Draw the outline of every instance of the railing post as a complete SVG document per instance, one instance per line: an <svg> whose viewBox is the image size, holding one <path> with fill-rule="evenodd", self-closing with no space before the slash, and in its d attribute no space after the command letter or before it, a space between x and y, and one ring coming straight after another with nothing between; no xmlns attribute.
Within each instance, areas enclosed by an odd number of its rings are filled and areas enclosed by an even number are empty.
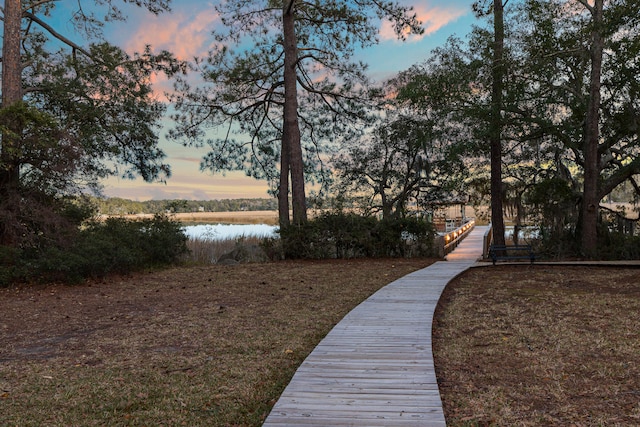
<svg viewBox="0 0 640 427"><path fill-rule="evenodd" d="M489 226L483 237L483 259L487 259L489 256L489 249L492 243L493 238L492 234L493 234L491 223Z"/></svg>
<svg viewBox="0 0 640 427"><path fill-rule="evenodd" d="M438 257L443 258L445 254L445 243L444 236L438 235L437 235L434 240L435 247L435 251Z"/></svg>

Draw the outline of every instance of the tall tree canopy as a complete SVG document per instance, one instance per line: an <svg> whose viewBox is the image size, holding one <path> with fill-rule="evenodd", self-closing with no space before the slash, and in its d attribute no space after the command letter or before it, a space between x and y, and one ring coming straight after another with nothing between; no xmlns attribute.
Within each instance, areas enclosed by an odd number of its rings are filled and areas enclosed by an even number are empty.
<svg viewBox="0 0 640 427"><path fill-rule="evenodd" d="M0 111L0 243L15 245L22 236L37 235L40 231L24 225L32 221L35 210L51 208L51 202L87 186L97 187L100 178L110 175L132 177L138 174L148 181L169 177L170 167L163 163L164 153L158 146L157 125L165 110L164 105L152 94L150 77L157 72L176 73L181 67L167 51L154 55L149 47L132 56L104 40L102 30L105 21L125 19L117 0L105 0L89 4L78 2L67 18L75 29L66 35L56 29L56 23L62 20L55 0L5 0L3 12L2 73L2 105ZM156 14L168 10L168 0L121 0L121 4L132 3ZM42 212L43 221L53 212Z"/></svg>
<svg viewBox="0 0 640 427"><path fill-rule="evenodd" d="M568 188L578 189L579 221L577 230L582 254L590 257L596 255L598 244L598 222L600 201L626 180L638 188L635 178L640 173L638 127L640 104L638 97L640 86L638 51L640 44L640 3L630 0L601 0L539 1L529 0L524 5L523 10L529 25L526 31L518 35L518 42L526 54L519 69L523 101L517 114L522 122L534 124L535 134L529 135L529 139L538 138L555 147L553 166L554 178L568 181Z"/></svg>
<svg viewBox="0 0 640 427"><path fill-rule="evenodd" d="M411 204L423 210L432 210L442 202L462 197L464 180L467 168L455 142L455 133L441 106L446 105L448 109L451 105L447 98L452 94L443 91L442 80L435 68L414 67L383 83L386 103L381 111L373 129L350 141L343 141L341 148L333 159L331 166L335 169L337 194L339 198L359 200L358 207L369 212L381 212L384 218L401 217L412 213ZM432 89L443 97L436 98L423 96Z"/></svg>
<svg viewBox="0 0 640 427"><path fill-rule="evenodd" d="M364 48L378 42L380 22L385 19L391 22L398 37L423 32L413 12L394 1L365 0L354 2L345 0L323 1L275 0L228 0L215 6L224 28L214 30L216 45L206 58L194 64L203 77L204 84L192 88L185 80L178 85L178 93L175 97L178 125L171 135L189 144L210 145L211 151L203 160L202 167L214 171L241 170L258 179L267 179L278 196L281 227L289 224L289 184L291 188L294 224L306 221L305 180L323 179L323 151L333 138L354 130L354 123L365 111L363 102L372 97L367 92L366 65L351 61L357 48Z"/></svg>
<svg viewBox="0 0 640 427"><path fill-rule="evenodd" d="M475 28L466 44L454 39L434 52L429 61L404 74L411 77L405 89L415 108L438 116L451 130L451 143L458 145L469 161L489 159L490 133L499 127L503 175L506 185L501 197L511 192L511 202L556 204L538 212L557 213L558 219L542 218L558 233L572 233L574 241L580 242L577 250L586 256L593 256L597 247L599 208L601 200L626 181L638 191L637 177L640 173L638 126L640 119L640 72L638 58L640 42L640 3L629 0L609 0L590 2L579 0L511 0L504 10L505 27L502 61L503 82L499 117L492 99L496 99L494 83L498 77L494 73L496 37L492 13L488 26ZM476 175L485 169L476 166L472 171Z"/></svg>

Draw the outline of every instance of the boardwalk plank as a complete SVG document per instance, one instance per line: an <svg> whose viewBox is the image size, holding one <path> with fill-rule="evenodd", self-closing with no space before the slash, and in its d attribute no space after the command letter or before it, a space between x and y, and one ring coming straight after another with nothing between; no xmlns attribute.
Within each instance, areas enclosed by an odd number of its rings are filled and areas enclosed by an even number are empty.
<svg viewBox="0 0 640 427"><path fill-rule="evenodd" d="M445 422L433 362L431 344L431 325L435 308L443 289L449 281L472 265L482 252L482 239L485 229L478 226L447 258L448 262L439 262L390 283L348 313L302 363L264 423L264 427L307 426L345 426L392 427L398 426L445 427Z"/></svg>

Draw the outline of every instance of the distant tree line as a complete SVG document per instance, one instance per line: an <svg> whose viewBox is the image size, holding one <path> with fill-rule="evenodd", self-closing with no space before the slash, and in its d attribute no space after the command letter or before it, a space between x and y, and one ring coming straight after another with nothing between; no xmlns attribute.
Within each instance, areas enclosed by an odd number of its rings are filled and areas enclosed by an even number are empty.
<svg viewBox="0 0 640 427"><path fill-rule="evenodd" d="M98 214L111 215L144 214L192 213L195 212L225 212L248 211L277 211L277 200L273 199L249 198L243 199L204 200L200 201L176 199L170 200L158 200L136 201L120 198L92 198L91 202L96 208Z"/></svg>

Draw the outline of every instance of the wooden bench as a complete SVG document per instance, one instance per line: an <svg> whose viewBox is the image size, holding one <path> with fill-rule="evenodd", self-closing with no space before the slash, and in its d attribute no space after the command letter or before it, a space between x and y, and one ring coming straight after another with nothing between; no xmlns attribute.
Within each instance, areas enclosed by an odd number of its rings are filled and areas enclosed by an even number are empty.
<svg viewBox="0 0 640 427"><path fill-rule="evenodd" d="M518 260L529 259L532 265L535 260L535 255L530 245L490 245L489 255L494 266L498 260Z"/></svg>

